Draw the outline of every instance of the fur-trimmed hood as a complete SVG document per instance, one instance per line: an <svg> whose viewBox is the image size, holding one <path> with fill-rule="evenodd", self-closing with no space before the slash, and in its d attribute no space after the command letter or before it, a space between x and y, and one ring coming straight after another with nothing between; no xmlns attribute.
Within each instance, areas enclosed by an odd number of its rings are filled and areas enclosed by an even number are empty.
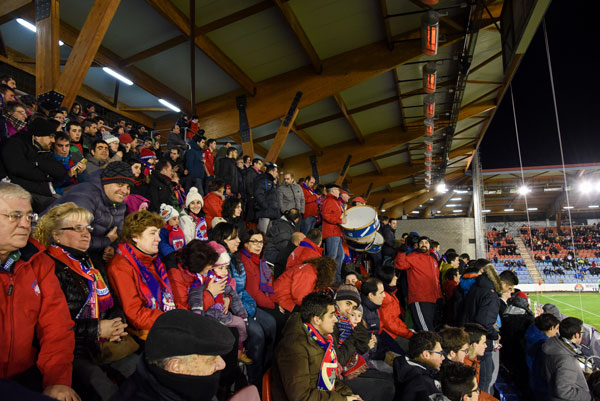
<svg viewBox="0 0 600 401"><path fill-rule="evenodd" d="M497 272L496 271L494 266L490 263L483 268L484 273L481 275L485 274L487 276L494 286L494 288L498 294L502 294L502 286L501 281Z"/></svg>

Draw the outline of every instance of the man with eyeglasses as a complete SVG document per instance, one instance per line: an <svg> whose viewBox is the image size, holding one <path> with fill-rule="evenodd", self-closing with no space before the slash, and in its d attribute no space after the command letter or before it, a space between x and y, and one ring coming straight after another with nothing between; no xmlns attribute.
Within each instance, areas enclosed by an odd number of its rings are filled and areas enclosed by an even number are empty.
<svg viewBox="0 0 600 401"><path fill-rule="evenodd" d="M2 160L11 182L19 185L26 189L32 196L32 203L34 212L40 212L53 202L58 196L53 186L53 182L64 179L66 174L62 164L52 156L52 146L55 140L56 130L56 124L43 118L37 118L29 123L28 132L12 136L1 149Z"/></svg>
<svg viewBox="0 0 600 401"><path fill-rule="evenodd" d="M15 102L8 102L4 108L3 113L0 117L0 143L6 140L19 132L26 127L26 123L27 113L25 108L22 104Z"/></svg>
<svg viewBox="0 0 600 401"><path fill-rule="evenodd" d="M44 247L29 237L32 223L37 221L37 215L33 213L30 194L20 186L10 183L0 183L0 338L0 378L9 379L33 390L59 400L78 401L79 397L71 387L73 354L75 343L72 321L65 298L54 272L54 262L44 252ZM9 394L3 393L2 398L15 399Z"/></svg>
<svg viewBox="0 0 600 401"><path fill-rule="evenodd" d="M441 344L442 338L437 333L428 331L422 331L413 335L409 341L408 351L406 356L399 356L394 361L394 377L396 385L396 394L395 401L415 401L425 399L433 394L441 393L441 386L439 374L440 368L445 357Z"/></svg>

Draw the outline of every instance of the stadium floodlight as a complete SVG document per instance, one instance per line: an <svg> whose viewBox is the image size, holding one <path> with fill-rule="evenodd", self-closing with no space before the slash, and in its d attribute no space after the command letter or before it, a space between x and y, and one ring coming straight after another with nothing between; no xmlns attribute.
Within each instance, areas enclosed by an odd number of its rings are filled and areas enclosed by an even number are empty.
<svg viewBox="0 0 600 401"><path fill-rule="evenodd" d="M550 192L561 191L562 189L562 187L549 187L547 188L543 188L544 192Z"/></svg>
<svg viewBox="0 0 600 401"><path fill-rule="evenodd" d="M590 193L595 189L593 184L591 182L587 181L582 181L581 183L580 181L579 188L580 192L586 194Z"/></svg>
<svg viewBox="0 0 600 401"><path fill-rule="evenodd" d="M459 205L457 204L446 204L446 207L449 208L455 207Z"/></svg>
<svg viewBox="0 0 600 401"><path fill-rule="evenodd" d="M525 185L521 185L517 190L517 192L521 195L526 195L531 192L531 189Z"/></svg>
<svg viewBox="0 0 600 401"><path fill-rule="evenodd" d="M129 79L120 74L108 67L103 67L103 71L109 75L110 75L129 86L133 85L133 82Z"/></svg>
<svg viewBox="0 0 600 401"><path fill-rule="evenodd" d="M435 198L430 198L429 201L433 201L434 199Z"/></svg>
<svg viewBox="0 0 600 401"><path fill-rule="evenodd" d="M470 192L467 190L456 190L455 192L458 194L467 194Z"/></svg>
<svg viewBox="0 0 600 401"><path fill-rule="evenodd" d="M181 110L177 107L167 101L163 99L158 99L159 102L168 108L176 112L180 112Z"/></svg>
<svg viewBox="0 0 600 401"><path fill-rule="evenodd" d="M443 182L441 182L437 185L436 190L439 193L446 193L448 190L446 184Z"/></svg>
<svg viewBox="0 0 600 401"><path fill-rule="evenodd" d="M489 209L482 209L481 212L484 213L489 213L492 211Z"/></svg>
<svg viewBox="0 0 600 401"><path fill-rule="evenodd" d="M28 21L21 18L17 18L16 21L18 23L22 26L31 31L35 33L36 33L37 29L36 26ZM63 46L64 44L65 43L59 40L58 42L59 46Z"/></svg>
<svg viewBox="0 0 600 401"><path fill-rule="evenodd" d="M536 211L539 209L536 207L531 207L526 209L529 211Z"/></svg>
<svg viewBox="0 0 600 401"><path fill-rule="evenodd" d="M384 213L388 210L385 209L381 209L381 212Z"/></svg>
<svg viewBox="0 0 600 401"><path fill-rule="evenodd" d="M419 214L421 212L417 210L412 211L411 213L415 214Z"/></svg>
<svg viewBox="0 0 600 401"><path fill-rule="evenodd" d="M599 208L600 206L600 205L589 205L588 208Z"/></svg>
<svg viewBox="0 0 600 401"><path fill-rule="evenodd" d="M512 212L516 209L512 208L506 208L505 207L504 212Z"/></svg>
<svg viewBox="0 0 600 401"><path fill-rule="evenodd" d="M463 198L459 197L454 197L456 198L452 198L449 200L454 201L459 201Z"/></svg>
<svg viewBox="0 0 600 401"><path fill-rule="evenodd" d="M564 206L563 208L567 210L573 209L575 207L573 206Z"/></svg>
<svg viewBox="0 0 600 401"><path fill-rule="evenodd" d="M464 211L461 209L457 209L453 210L453 213L461 213Z"/></svg>

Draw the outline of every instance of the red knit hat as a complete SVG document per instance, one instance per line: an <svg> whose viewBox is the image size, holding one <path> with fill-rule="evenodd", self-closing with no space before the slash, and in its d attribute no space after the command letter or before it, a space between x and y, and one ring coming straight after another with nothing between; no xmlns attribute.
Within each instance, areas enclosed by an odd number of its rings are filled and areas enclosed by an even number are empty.
<svg viewBox="0 0 600 401"><path fill-rule="evenodd" d="M119 139L120 143L125 144L123 145L128 144L133 142L133 140L130 134L126 133L119 135Z"/></svg>
<svg viewBox="0 0 600 401"><path fill-rule="evenodd" d="M141 152L139 157L142 159L147 160L145 159L155 158L156 156L155 152L147 148L142 148Z"/></svg>

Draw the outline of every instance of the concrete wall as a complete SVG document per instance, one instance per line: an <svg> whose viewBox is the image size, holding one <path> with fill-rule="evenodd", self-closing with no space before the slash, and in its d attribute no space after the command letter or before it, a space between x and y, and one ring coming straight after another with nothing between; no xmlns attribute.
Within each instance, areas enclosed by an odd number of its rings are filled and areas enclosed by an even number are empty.
<svg viewBox="0 0 600 401"><path fill-rule="evenodd" d="M434 219L422 219L398 220L396 236L399 240L404 232L417 232L421 235L425 235L439 242L441 245L442 254L447 248L454 248L459 253L468 253L472 259L475 255L475 243L469 243L469 240L474 240L475 236L474 231L474 218L436 218Z"/></svg>

